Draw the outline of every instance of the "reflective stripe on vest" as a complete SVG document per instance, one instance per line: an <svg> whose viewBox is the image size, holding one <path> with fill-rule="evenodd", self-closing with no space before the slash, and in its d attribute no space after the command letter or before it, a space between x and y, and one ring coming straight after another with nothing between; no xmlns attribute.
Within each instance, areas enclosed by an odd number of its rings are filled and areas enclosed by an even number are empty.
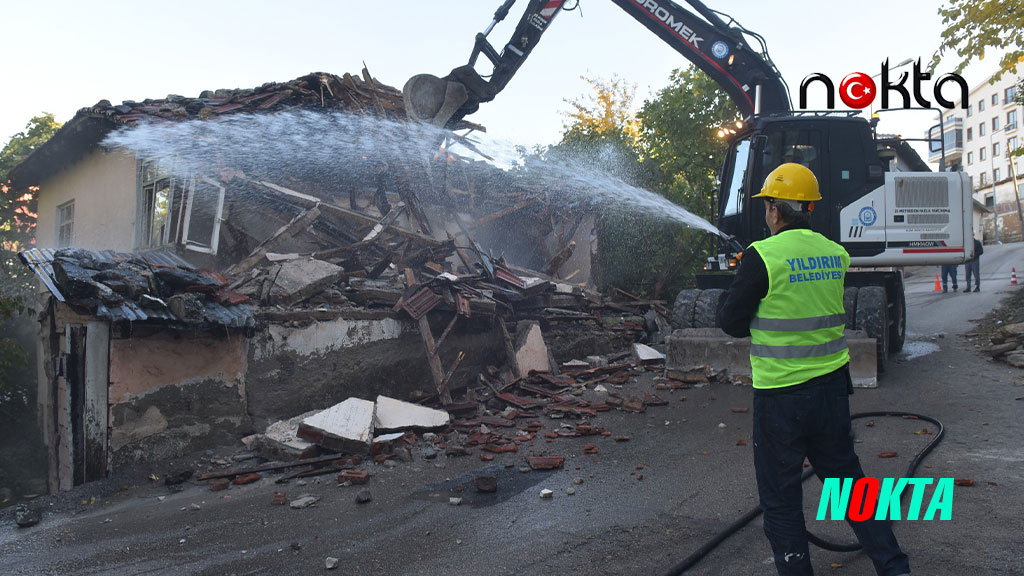
<svg viewBox="0 0 1024 576"><path fill-rule="evenodd" d="M776 388L795 385L836 370L849 362L849 353L843 332L846 316L843 306L844 279L850 257L841 246L808 229L792 229L753 244L765 265L769 280L769 288L750 324L751 334L750 358L755 388Z"/></svg>

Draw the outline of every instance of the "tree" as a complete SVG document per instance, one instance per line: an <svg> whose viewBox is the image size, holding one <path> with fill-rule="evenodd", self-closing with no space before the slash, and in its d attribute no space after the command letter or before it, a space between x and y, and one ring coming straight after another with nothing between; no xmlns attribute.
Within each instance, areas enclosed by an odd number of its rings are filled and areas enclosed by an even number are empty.
<svg viewBox="0 0 1024 576"><path fill-rule="evenodd" d="M25 131L14 134L0 152L0 327L4 336L0 338L0 408L8 407L11 403L22 404L28 401L29 392L23 387L16 386L12 375L29 364L29 356L17 342L7 336L11 333L11 323L24 318L31 308L33 288L31 272L18 261L17 254L31 245L34 241L36 194L38 187L32 186L25 190L15 190L10 185L9 172L21 161L50 138L60 127L52 114L44 113L29 120Z"/></svg>
<svg viewBox="0 0 1024 576"><path fill-rule="evenodd" d="M706 74L692 66L685 69L678 69L672 72L669 85L661 90L654 99L645 102L638 116L641 121L643 140L647 147L650 158L657 163L666 180L662 184L671 200L710 220L715 211L714 194L716 187L716 173L727 149L727 142L717 135L722 126L733 125L740 117L739 110L725 92Z"/></svg>
<svg viewBox="0 0 1024 576"><path fill-rule="evenodd" d="M939 8L938 12L946 29L942 33L942 42L932 59L931 67L934 71L945 51L954 51L959 59L955 70L958 74L974 59L983 59L987 49L1006 51L999 63L999 69L994 79L998 79L1004 72L1016 73L1017 65L1024 62L1024 13L1019 0L949 0L949 5Z"/></svg>
<svg viewBox="0 0 1024 576"><path fill-rule="evenodd" d="M579 158L582 166L614 174L629 184L655 192L705 218L714 212L713 201L717 163L727 144L714 136L723 123L734 120L740 115L726 95L705 75L695 69L673 72L668 86L644 104L640 114L632 114L636 88L619 79L605 80L585 78L594 92L585 98L568 101L572 107L562 141L545 152L548 156L571 155ZM679 288L690 285L711 244L706 233L688 228L680 223L641 214L636 211L604 209L598 221L599 250L595 268L601 272L600 283L605 288L615 287L656 298L672 299Z"/></svg>

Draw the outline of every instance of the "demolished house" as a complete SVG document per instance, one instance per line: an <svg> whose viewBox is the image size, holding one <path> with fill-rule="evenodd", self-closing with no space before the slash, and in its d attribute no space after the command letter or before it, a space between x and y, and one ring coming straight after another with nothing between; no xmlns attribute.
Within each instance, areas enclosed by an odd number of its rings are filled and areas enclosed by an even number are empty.
<svg viewBox="0 0 1024 576"><path fill-rule="evenodd" d="M108 133L149 123L212 122L235 115L332 110L404 123L400 91L377 82L364 70L362 76L314 73L286 83L113 105L105 101L82 111L11 173L15 187L39 186L39 246L20 255L46 288L38 350L40 417L49 454L51 491L99 478L125 463L177 456L263 431L273 423L354 399L392 398L449 412L463 429L495 420L496 403L531 417L540 409L586 416L595 410L570 392L576 387L629 378L638 362L601 367L576 365L560 376L562 362L629 349L630 343L662 338L669 328L664 303L627 297L616 303L589 289L592 213L554 205L545 190L517 184L502 170L443 151L401 167L379 149L327 176L302 172L254 173L223 159L217 171L180 177L163 173L158 163L101 145Z"/></svg>

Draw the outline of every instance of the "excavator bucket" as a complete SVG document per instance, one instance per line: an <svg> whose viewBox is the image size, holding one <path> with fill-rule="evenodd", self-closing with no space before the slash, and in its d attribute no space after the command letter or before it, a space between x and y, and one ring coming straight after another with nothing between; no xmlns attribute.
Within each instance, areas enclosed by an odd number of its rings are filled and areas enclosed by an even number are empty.
<svg viewBox="0 0 1024 576"><path fill-rule="evenodd" d="M407 116L414 121L423 122L443 127L468 99L468 93L466 87L461 83L447 80L428 74L419 74L409 79L403 88L403 100Z"/></svg>

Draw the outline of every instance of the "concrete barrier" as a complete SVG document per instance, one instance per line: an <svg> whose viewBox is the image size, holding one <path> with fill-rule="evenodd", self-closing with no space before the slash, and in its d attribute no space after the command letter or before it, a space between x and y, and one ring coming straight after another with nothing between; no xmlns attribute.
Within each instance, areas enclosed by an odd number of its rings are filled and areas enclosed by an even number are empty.
<svg viewBox="0 0 1024 576"><path fill-rule="evenodd" d="M691 328L674 330L668 339L666 368L685 369L700 365L708 364L717 369L726 369L732 374L751 375L749 358L750 338L735 338L728 335L718 328ZM851 357L851 374L854 386L861 388L877 388L877 362L876 339L867 337L866 332L845 330Z"/></svg>

